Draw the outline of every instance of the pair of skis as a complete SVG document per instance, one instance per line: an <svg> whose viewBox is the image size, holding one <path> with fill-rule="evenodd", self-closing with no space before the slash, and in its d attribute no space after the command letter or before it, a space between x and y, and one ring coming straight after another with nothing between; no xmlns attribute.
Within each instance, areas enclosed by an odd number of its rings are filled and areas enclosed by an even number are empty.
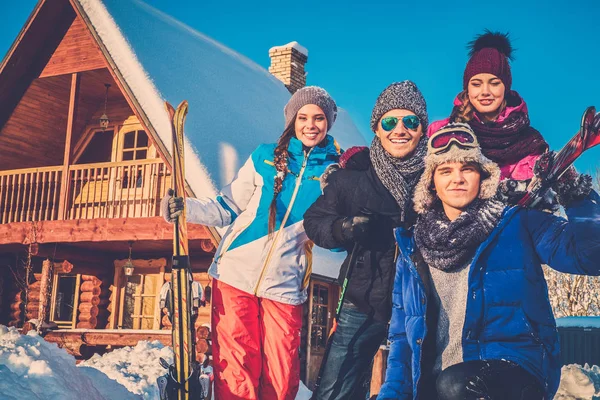
<svg viewBox="0 0 600 400"><path fill-rule="evenodd" d="M174 362L170 366L162 357L160 361L162 366L168 369L168 373L157 380L161 400L200 400L208 398L210 379L202 375L202 366L196 360L193 308L192 274L189 258L188 238L185 208L174 224L172 271L170 302L172 309L170 313L172 320L172 343L174 355ZM178 197L186 198L184 166L184 125L188 109L188 101L183 101L175 110L167 101L165 105L171 122L173 147L172 156L172 176L173 196Z"/></svg>
<svg viewBox="0 0 600 400"><path fill-rule="evenodd" d="M600 114L596 114L596 107L590 106L584 112L578 133L557 153L543 179L534 177L528 186L527 191L523 198L518 203L520 206L533 207L540 201L543 196L550 188L567 170L580 155L585 151L599 144L600 144Z"/></svg>

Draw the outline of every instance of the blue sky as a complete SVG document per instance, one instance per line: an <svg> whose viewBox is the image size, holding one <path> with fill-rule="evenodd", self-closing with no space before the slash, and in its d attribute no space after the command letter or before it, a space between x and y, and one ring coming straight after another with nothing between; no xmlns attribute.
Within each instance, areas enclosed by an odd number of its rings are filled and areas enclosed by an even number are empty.
<svg viewBox="0 0 600 400"><path fill-rule="evenodd" d="M600 105L600 31L597 20L600 10L598 0L562 2L552 0L543 4L525 1L471 2L430 1L426 2L380 1L307 1L303 2L275 1L249 2L245 1L147 0L150 4L255 61L266 68L269 64L268 48L295 40L309 49L307 84L324 86L342 107L346 108L367 138L371 138L368 126L371 111L377 95L391 82L410 79L417 83L426 97L431 121L449 115L454 96L461 90L463 69L467 60L466 43L485 28L510 32L516 52L512 65L514 89L522 95L528 104L532 126L540 130L554 150L560 148L577 130L581 114L587 105ZM34 6L36 0L18 0L4 6L0 19L0 53L5 54ZM594 172L600 165L600 146L589 151L576 165L583 171Z"/></svg>

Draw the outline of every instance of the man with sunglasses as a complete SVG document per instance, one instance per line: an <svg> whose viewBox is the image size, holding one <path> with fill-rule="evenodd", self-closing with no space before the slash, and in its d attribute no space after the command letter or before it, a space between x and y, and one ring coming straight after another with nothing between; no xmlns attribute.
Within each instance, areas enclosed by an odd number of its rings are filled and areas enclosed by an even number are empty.
<svg viewBox="0 0 600 400"><path fill-rule="evenodd" d="M323 376L314 398L321 400L344 399L364 399L373 358L385 338L388 322L391 315L391 291L395 270L394 261L396 254L392 228L402 225L409 227L414 223L416 215L412 209L412 196L414 188L423 170L427 139L425 134L428 122L425 98L412 81L392 83L379 95L372 113L371 126L375 136L369 149L354 154L356 148L349 149L339 163L342 168L329 175L323 193L304 215L304 224L307 235L318 246L330 249L346 249L348 255L341 268L339 281L342 285L347 268L353 263L352 276L347 284L345 297L331 349L325 365Z"/></svg>
<svg viewBox="0 0 600 400"><path fill-rule="evenodd" d="M477 399L552 399L559 385L561 368L558 337L541 264L546 264L560 272L584 275L600 275L600 266L596 261L600 256L600 197L588 186L586 191L567 194L558 185L556 189L568 219L534 209L508 207L496 197L501 168L482 154L475 135L469 125L454 122L430 136L424 171L415 189L414 206L419 217L412 231L400 227L395 233L399 249L393 292L393 309L388 338L391 343L385 382L378 396L379 400L414 399L462 400Z"/></svg>

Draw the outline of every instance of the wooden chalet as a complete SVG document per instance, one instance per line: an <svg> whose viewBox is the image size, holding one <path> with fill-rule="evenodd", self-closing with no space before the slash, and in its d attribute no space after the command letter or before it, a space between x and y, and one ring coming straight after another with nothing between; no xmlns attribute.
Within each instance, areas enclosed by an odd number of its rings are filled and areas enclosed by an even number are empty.
<svg viewBox="0 0 600 400"><path fill-rule="evenodd" d="M0 324L26 328L29 320L53 321L60 329L47 331L45 339L58 344L80 359L118 347L135 345L139 340L158 340L170 346L170 321L158 304L159 290L170 277L173 228L160 217L160 201L171 185L170 150L170 131L163 105L164 98L175 104L186 98L191 104L186 129L186 178L190 197L212 195L229 180L258 143L275 141L283 125L282 110L290 95L285 85L258 65L141 2L126 0L40 0L0 65ZM333 264L313 276L307 305L303 349L303 379L310 388L316 374L337 301L338 289L333 280L343 258L315 257L315 263ZM194 279L207 287L207 272L220 236L216 230L189 224L189 237ZM365 143L346 112L341 113L333 133L343 147ZM200 359L210 352L209 329L210 305L200 308L196 326ZM247 112L259 104L260 113Z"/></svg>

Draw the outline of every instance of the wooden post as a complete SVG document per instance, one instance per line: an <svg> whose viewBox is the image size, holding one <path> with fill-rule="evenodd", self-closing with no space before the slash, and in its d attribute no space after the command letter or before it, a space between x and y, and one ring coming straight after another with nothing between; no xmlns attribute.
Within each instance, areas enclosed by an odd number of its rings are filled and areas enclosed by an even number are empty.
<svg viewBox="0 0 600 400"><path fill-rule="evenodd" d="M46 315L50 308L49 299L50 299L51 291L52 274L53 264L49 259L45 259L42 264L42 271L40 283L39 301L38 316L38 326L37 330L39 334L41 331L41 327L46 318Z"/></svg>
<svg viewBox="0 0 600 400"><path fill-rule="evenodd" d="M388 351L382 346L377 352L374 359L373 365L372 376L370 386L370 395L372 396L378 394L385 380L385 375L387 367L387 361Z"/></svg>
<svg viewBox="0 0 600 400"><path fill-rule="evenodd" d="M74 122L77 110L77 101L79 90L79 73L72 73L71 86L67 124L65 147L60 193L58 219L62 220L66 219L70 185L69 172L69 167L71 155L71 145Z"/></svg>

